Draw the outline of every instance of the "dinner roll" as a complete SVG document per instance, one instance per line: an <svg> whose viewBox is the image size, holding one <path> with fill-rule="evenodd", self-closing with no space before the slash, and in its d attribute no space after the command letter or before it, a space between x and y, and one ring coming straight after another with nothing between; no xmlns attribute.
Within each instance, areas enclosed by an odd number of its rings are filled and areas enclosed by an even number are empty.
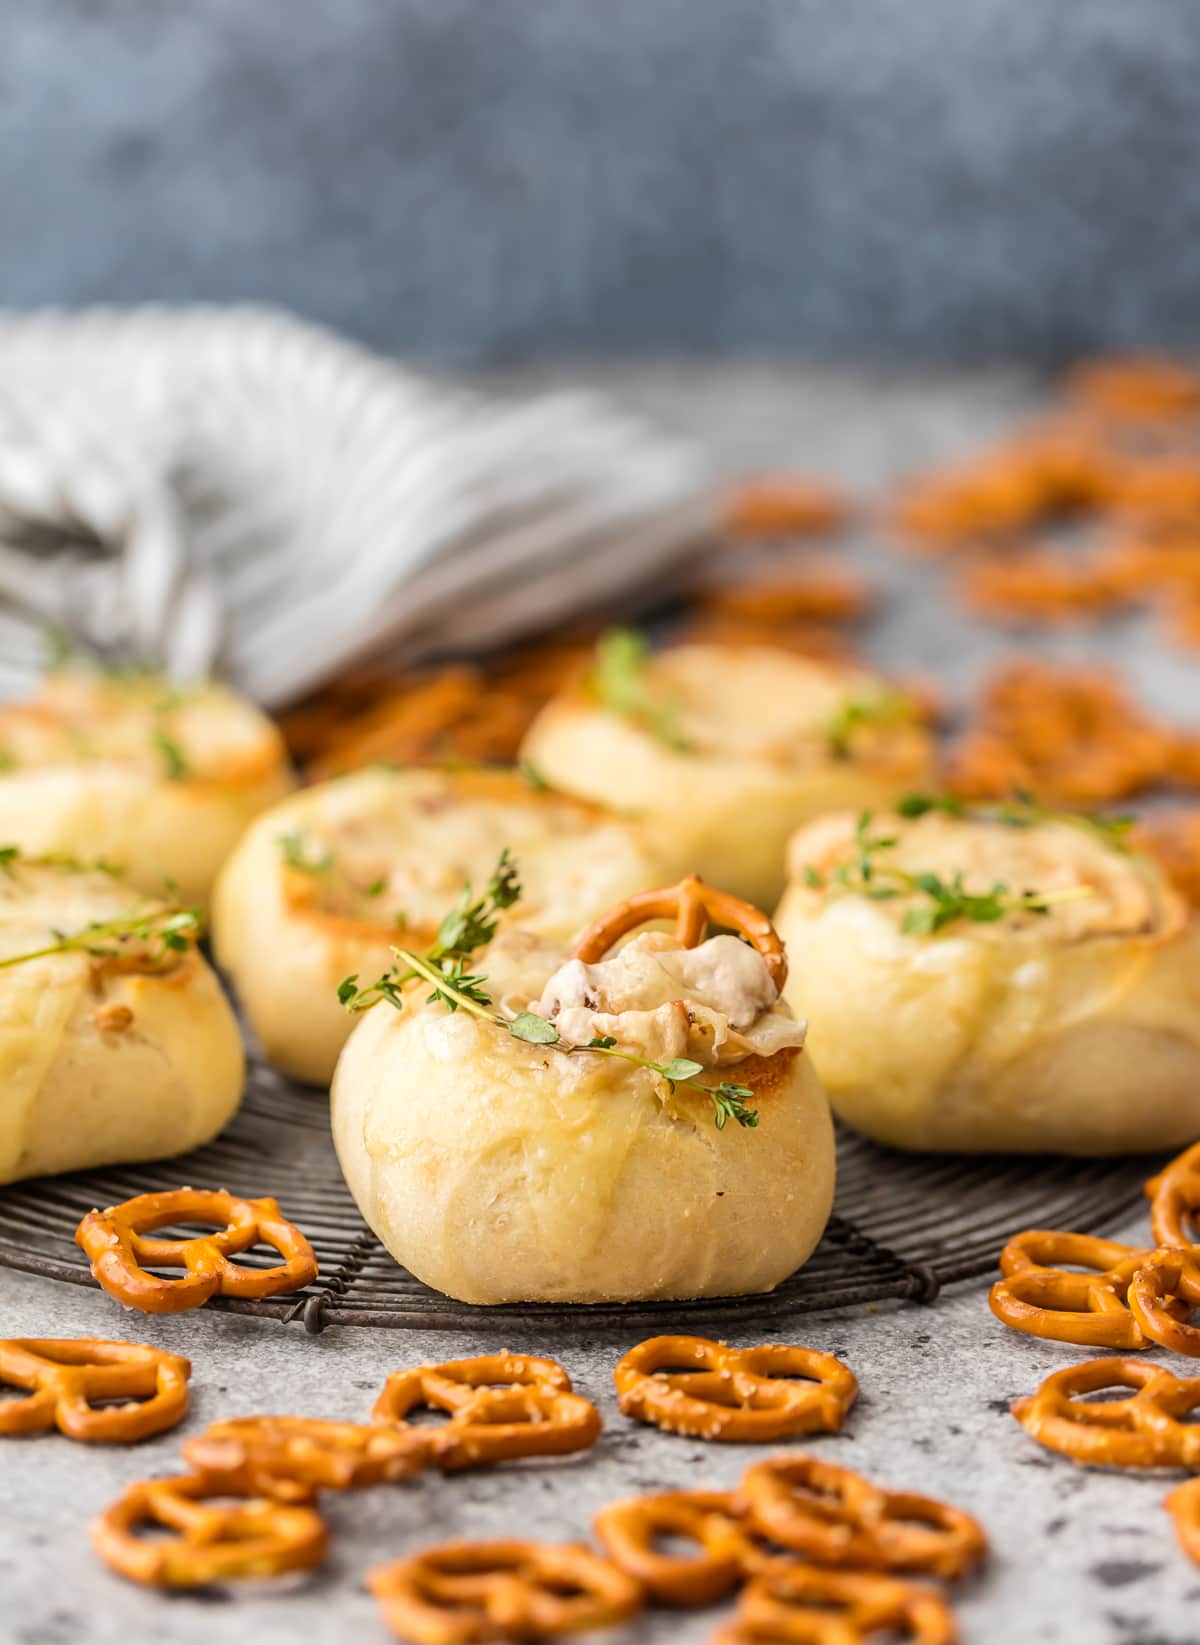
<svg viewBox="0 0 1200 1645"><path fill-rule="evenodd" d="M238 1107L243 1085L243 1054L237 1024L215 977L191 941L190 916L179 916L172 949L161 934L173 911L106 873L25 857L6 848L0 859L0 1182L181 1153L210 1139ZM75 940L88 945L18 959Z"/></svg>
<svg viewBox="0 0 1200 1645"><path fill-rule="evenodd" d="M548 790L516 772L467 768L368 769L298 792L255 822L226 866L214 896L214 943L218 961L232 978L251 1024L270 1059L297 1078L327 1084L353 1022L337 1001L337 986L348 974L376 975L388 965L393 942L423 951L433 945L442 916L460 899L466 881L479 890L506 844L519 862L524 895L512 915L565 940L602 908L660 878L658 865L633 824L609 816L594 806Z"/></svg>
<svg viewBox="0 0 1200 1645"><path fill-rule="evenodd" d="M689 643L641 657L635 636L618 634L603 641L592 673L548 703L531 726L522 751L556 786L644 819L652 841L672 873L694 872L762 906L773 906L784 885L786 840L799 824L827 811L887 804L930 777L931 743L912 704L878 677L857 667L810 659L769 647Z"/></svg>
<svg viewBox="0 0 1200 1645"><path fill-rule="evenodd" d="M217 871L249 821L291 787L286 757L278 729L249 703L219 685L180 688L149 674L113 674L73 667L48 676L38 698L0 707L0 837L35 853L66 853L113 862L132 885L157 894L169 879L186 901L206 900Z"/></svg>
<svg viewBox="0 0 1200 1645"><path fill-rule="evenodd" d="M665 931L642 932L607 960L567 959L561 945L520 927L509 927L471 964L493 1004L483 1012L428 1003L428 983L409 984L401 1012L384 1003L366 1012L342 1053L333 1083L332 1128L343 1172L364 1217L399 1263L433 1287L466 1302L609 1302L732 1295L768 1291L808 1259L828 1220L834 1185L834 1147L827 1101L803 1047L804 1031L778 999L776 985L758 952L728 933L687 949ZM586 1050L598 1038L609 1050Z"/></svg>
<svg viewBox="0 0 1200 1645"><path fill-rule="evenodd" d="M838 1115L873 1138L902 1148L963 1151L1045 1151L1095 1156L1178 1147L1200 1135L1200 928L1158 870L1105 824L1039 813L1025 805L953 816L917 797L897 816L827 818L801 829L790 845L791 882L776 917L792 962L786 997L811 1023L809 1047Z"/></svg>

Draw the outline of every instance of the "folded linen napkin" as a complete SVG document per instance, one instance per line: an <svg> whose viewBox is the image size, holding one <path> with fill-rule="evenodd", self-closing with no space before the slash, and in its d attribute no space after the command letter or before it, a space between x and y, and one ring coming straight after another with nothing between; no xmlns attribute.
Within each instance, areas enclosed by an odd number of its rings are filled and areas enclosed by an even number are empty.
<svg viewBox="0 0 1200 1645"><path fill-rule="evenodd" d="M356 658L383 652L406 664L447 652L485 650L662 579L711 532L712 504L696 453L589 394L559 393L512 404L418 374L281 313L255 308L146 308L0 315L0 695L27 690L45 661L44 629L58 627L110 661L157 662L179 678L218 672L270 708L286 703Z"/></svg>

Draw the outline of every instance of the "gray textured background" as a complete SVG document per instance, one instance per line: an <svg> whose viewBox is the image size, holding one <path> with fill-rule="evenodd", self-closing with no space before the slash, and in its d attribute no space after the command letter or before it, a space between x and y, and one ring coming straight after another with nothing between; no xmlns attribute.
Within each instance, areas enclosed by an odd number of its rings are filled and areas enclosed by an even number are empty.
<svg viewBox="0 0 1200 1645"><path fill-rule="evenodd" d="M283 302L383 346L468 359L595 349L771 349L802 353L1060 357L1080 349L1145 341L1194 344L1200 324L1200 7L1188 0L676 0L127 0L2 0L0 7L0 303L253 297Z"/></svg>

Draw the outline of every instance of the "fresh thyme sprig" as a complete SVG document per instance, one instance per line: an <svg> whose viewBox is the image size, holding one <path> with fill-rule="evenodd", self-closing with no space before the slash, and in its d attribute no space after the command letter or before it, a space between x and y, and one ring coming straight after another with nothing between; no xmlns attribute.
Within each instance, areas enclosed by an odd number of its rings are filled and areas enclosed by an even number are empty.
<svg viewBox="0 0 1200 1645"><path fill-rule="evenodd" d="M1046 915L1052 907L1089 897L1093 892L1090 886L1077 886L1043 893L1031 890L1013 892L1000 880L984 891L968 891L961 870L948 879L931 871L912 873L880 858L900 842L895 834L872 834L872 813L864 810L856 821L853 855L824 876L810 864L804 871L805 884L814 889L832 889L857 894L873 901L893 900L906 895L925 899L906 911L901 921L901 932L911 935L934 934L962 918L975 923L995 923L1010 913ZM912 816L937 807L935 801L923 809L902 811L901 815Z"/></svg>
<svg viewBox="0 0 1200 1645"><path fill-rule="evenodd" d="M613 713L635 721L668 747L678 752L688 752L689 745L679 728L677 706L654 692L647 678L645 664L651 649L643 634L629 628L617 628L603 634L597 644L595 661L590 677L591 688L598 701Z"/></svg>
<svg viewBox="0 0 1200 1645"><path fill-rule="evenodd" d="M187 777L190 769L187 758L179 742L163 726L159 725L153 729L152 741L163 762L168 781L181 781Z"/></svg>
<svg viewBox="0 0 1200 1645"><path fill-rule="evenodd" d="M528 1044L552 1046L563 1055L590 1053L616 1057L659 1074L673 1092L678 1084L700 1092L714 1103L716 1129L723 1129L730 1118L748 1129L758 1125L758 1113L747 1104L755 1099L753 1089L728 1080L711 1087L695 1077L705 1072L702 1063L678 1057L663 1065L620 1048L613 1036L599 1036L583 1047L563 1042L555 1025L537 1013L526 1009L509 1018L498 1011L485 987L486 975L468 970L471 953L490 942L495 933L498 913L517 901L521 892L516 868L505 849L482 897L472 902L468 888L459 907L443 920L434 948L424 956L402 947L392 949L397 961L374 982L360 989L357 974L344 979L337 990L340 1004L356 1014L384 1000L398 1010L404 1010L406 984L421 978L433 987L425 1003L441 1003L451 1014L462 1010Z"/></svg>
<svg viewBox="0 0 1200 1645"><path fill-rule="evenodd" d="M1115 850L1127 854L1131 849L1128 837L1136 822L1134 817L1121 814L1110 815L1063 811L1040 805L1032 794L1022 789L1015 789L1011 800L992 805L968 806L954 795L914 792L903 796L896 804L896 814L910 820L935 812L952 817L994 822L1012 828L1030 828L1043 823L1061 823L1094 833Z"/></svg>
<svg viewBox="0 0 1200 1645"><path fill-rule="evenodd" d="M147 912L134 910L105 921L92 921L76 932L52 931L53 941L35 950L0 958L0 969L10 968L30 961L65 952L78 951L100 958L120 957L131 940L155 945L145 957L150 967L161 965L170 955L185 952L198 937L202 923L200 912L194 909L165 908Z"/></svg>
<svg viewBox="0 0 1200 1645"><path fill-rule="evenodd" d="M825 726L825 735L834 758L845 760L850 757L855 731L870 726L888 728L913 724L918 714L911 699L899 691L885 688L866 696L846 698Z"/></svg>
<svg viewBox="0 0 1200 1645"><path fill-rule="evenodd" d="M284 864L293 870L315 877L321 877L329 873L333 866L334 859L332 850L326 849L311 851L303 835L298 831L291 831L276 837Z"/></svg>

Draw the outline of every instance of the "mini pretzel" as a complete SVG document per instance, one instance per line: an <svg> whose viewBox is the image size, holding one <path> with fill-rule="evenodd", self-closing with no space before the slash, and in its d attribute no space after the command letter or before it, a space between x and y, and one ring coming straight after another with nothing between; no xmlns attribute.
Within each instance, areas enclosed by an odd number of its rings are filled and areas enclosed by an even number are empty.
<svg viewBox="0 0 1200 1645"><path fill-rule="evenodd" d="M1200 1327L1188 1323L1188 1317L1200 1304L1200 1262L1192 1251L1164 1248L1146 1257L1129 1285L1128 1300L1133 1318L1149 1340L1182 1355L1200 1358Z"/></svg>
<svg viewBox="0 0 1200 1645"><path fill-rule="evenodd" d="M1015 1401L1012 1414L1040 1444L1085 1464L1132 1468L1163 1467L1194 1467L1200 1465L1200 1429L1179 1420L1200 1406L1200 1379L1183 1379L1146 1361L1120 1357L1096 1359L1055 1372L1045 1380L1034 1396ZM1077 1397L1116 1387L1133 1389L1132 1397L1104 1402L1087 1402Z"/></svg>
<svg viewBox="0 0 1200 1645"><path fill-rule="evenodd" d="M1185 1247L1200 1242L1200 1142L1173 1159L1163 1171L1146 1183L1145 1192L1151 1200L1150 1219L1154 1239L1159 1246Z"/></svg>
<svg viewBox="0 0 1200 1645"><path fill-rule="evenodd" d="M230 1495L228 1482L199 1474L135 1483L91 1524L91 1537L96 1552L115 1571L133 1581L153 1586L194 1587L232 1579L268 1577L317 1565L326 1552L327 1538L324 1522L312 1509L251 1496L233 1504L208 1505L204 1498ZM179 1533L166 1539L150 1540L136 1534L138 1527L154 1523Z"/></svg>
<svg viewBox="0 0 1200 1645"><path fill-rule="evenodd" d="M637 1614L643 1602L639 1585L613 1564L579 1544L556 1545L510 1540L489 1542L451 1542L370 1572L367 1582L382 1607L385 1623L402 1639L418 1645L464 1645L468 1642L499 1639L532 1640L614 1626Z"/></svg>
<svg viewBox="0 0 1200 1645"><path fill-rule="evenodd" d="M197 1471L216 1477L235 1494L272 1496L278 1500L306 1501L317 1487L339 1490L356 1489L407 1479L424 1466L426 1448L417 1436L359 1424L292 1417L259 1416L219 1421L203 1434L186 1441L182 1448L185 1460Z"/></svg>
<svg viewBox="0 0 1200 1645"><path fill-rule="evenodd" d="M1147 1338L1125 1303L1131 1280L1148 1253L1135 1247L1080 1234L1033 1230L1016 1235L1003 1250L999 1264L1005 1277L992 1286L988 1299L993 1313L1012 1329L1043 1338L1096 1347L1123 1349L1146 1347ZM1053 1265L1067 1263L1093 1270L1085 1273L1073 1272Z"/></svg>
<svg viewBox="0 0 1200 1645"><path fill-rule="evenodd" d="M853 1373L832 1355L800 1347L773 1344L736 1351L725 1344L691 1336L660 1336L641 1343L622 1358L613 1372L621 1412L671 1432L713 1441L773 1441L804 1433L840 1430L859 1389Z"/></svg>
<svg viewBox="0 0 1200 1645"><path fill-rule="evenodd" d="M260 1298L299 1289L316 1277L318 1263L305 1235L283 1217L275 1199L244 1200L222 1190L181 1189L141 1195L103 1211L93 1210L82 1219L74 1236L90 1260L93 1275L103 1289L125 1305L150 1313L176 1312L200 1306L215 1294L241 1298ZM263 1270L243 1267L229 1260L261 1242L275 1247L285 1259L282 1265ZM155 1239L142 1236L167 1225L192 1222L223 1224L217 1231L183 1239ZM186 1277L168 1280L145 1270L152 1267L185 1267Z"/></svg>
<svg viewBox="0 0 1200 1645"><path fill-rule="evenodd" d="M56 1428L68 1437L85 1443L134 1441L166 1431L182 1420L188 1408L189 1360L145 1345L86 1338L82 1339L16 1339L0 1342L0 1383L30 1390L28 1398L0 1403L0 1435L27 1435ZM93 1402L119 1400L128 1402L97 1408Z"/></svg>
<svg viewBox="0 0 1200 1645"><path fill-rule="evenodd" d="M943 1596L918 1584L862 1571L835 1571L796 1565L756 1578L743 1592L734 1620L717 1634L712 1645L785 1645L790 1640L805 1645L864 1645L885 1635L907 1645L954 1645L959 1636L953 1616Z"/></svg>
<svg viewBox="0 0 1200 1645"><path fill-rule="evenodd" d="M731 1546L728 1530L738 1516L734 1492L686 1490L631 1498L609 1504L595 1517L594 1531L611 1559L658 1603L680 1607L702 1607L718 1602L743 1579L743 1563ZM677 1538L697 1544L695 1555L671 1555L655 1547L658 1539Z"/></svg>
<svg viewBox="0 0 1200 1645"><path fill-rule="evenodd" d="M960 1510L924 1496L881 1489L851 1470L806 1455L775 1458L750 1467L740 1489L752 1523L773 1540L817 1565L852 1566L871 1570L925 1572L950 1581L979 1564L986 1552L986 1536L978 1522Z"/></svg>
<svg viewBox="0 0 1200 1645"><path fill-rule="evenodd" d="M585 1449L594 1443L602 1427L599 1413L590 1401L572 1392L569 1376L557 1362L528 1356L500 1354L415 1368L391 1374L373 1409L372 1422L417 1437L433 1465L449 1471L537 1455L562 1455ZM413 1428L406 1419L419 1406L449 1412L449 1421L439 1428Z"/></svg>
<svg viewBox="0 0 1200 1645"><path fill-rule="evenodd" d="M1193 1479L1175 1488L1165 1499L1164 1504L1174 1520L1177 1536L1184 1551L1193 1562L1200 1565L1200 1479Z"/></svg>
<svg viewBox="0 0 1200 1645"><path fill-rule="evenodd" d="M703 940L710 923L726 927L746 938L760 955L778 991L782 991L788 973L784 946L769 918L751 904L728 893L709 888L695 875L690 875L672 886L640 893L629 898L588 927L575 946L572 957L587 963L600 962L622 936L653 919L675 919L674 935L682 947L694 948Z"/></svg>

